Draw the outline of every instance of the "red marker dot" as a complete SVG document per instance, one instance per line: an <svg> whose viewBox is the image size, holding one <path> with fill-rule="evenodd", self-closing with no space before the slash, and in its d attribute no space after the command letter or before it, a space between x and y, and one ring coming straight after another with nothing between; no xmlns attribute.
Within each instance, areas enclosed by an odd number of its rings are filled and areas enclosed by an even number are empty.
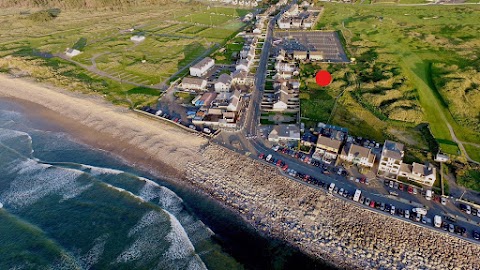
<svg viewBox="0 0 480 270"><path fill-rule="evenodd" d="M316 83L320 86L324 87L329 85L330 84L332 80L332 76L331 75L328 71L324 70L321 70L317 72L316 77Z"/></svg>

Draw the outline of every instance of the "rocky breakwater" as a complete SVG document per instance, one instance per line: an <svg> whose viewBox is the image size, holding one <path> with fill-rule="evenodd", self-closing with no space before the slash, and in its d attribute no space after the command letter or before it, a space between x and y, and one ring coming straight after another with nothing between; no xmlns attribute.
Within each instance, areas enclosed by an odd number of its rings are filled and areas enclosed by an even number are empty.
<svg viewBox="0 0 480 270"><path fill-rule="evenodd" d="M187 179L194 185L239 213L248 222L267 235L283 239L310 254L330 262L339 267L351 269L480 269L480 246L448 235L421 227L384 215L372 212L348 202L326 195L324 191L309 187L280 175L275 168L211 144L203 150L198 160L187 163Z"/></svg>

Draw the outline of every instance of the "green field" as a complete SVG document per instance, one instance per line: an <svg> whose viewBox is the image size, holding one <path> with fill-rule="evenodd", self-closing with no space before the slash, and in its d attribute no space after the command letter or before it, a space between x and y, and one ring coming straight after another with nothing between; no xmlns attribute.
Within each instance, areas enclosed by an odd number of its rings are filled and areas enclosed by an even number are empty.
<svg viewBox="0 0 480 270"><path fill-rule="evenodd" d="M144 91L127 93L133 86L127 82L137 83L149 87L154 86L167 80L176 72L198 58L217 48L231 38L244 25L239 17L251 11L226 7L207 9L209 7L199 4L182 4L176 3L154 9L148 8L131 8L122 12L86 10L80 11L62 11L57 18L44 22L34 21L14 10L5 11L2 17L2 30L0 30L0 57L10 55L18 57L10 61L0 58L0 67L9 69L17 65L42 78L41 72L32 72L33 67L26 66L23 60L36 59L38 65L52 69L47 71L40 67L36 68L55 77L55 74L62 74L61 80L66 80L70 77L79 83L86 83L86 87L72 83L72 87L90 88L96 92L102 92L112 101L131 105L154 100ZM96 68L99 72L89 71L66 61L56 61L44 57L63 53L74 46L83 52L71 59L82 65ZM130 40L131 35L145 35L145 41L137 44ZM100 73L104 72L121 82L121 87L111 79L103 78ZM206 19L208 25L195 25L195 23L204 24ZM189 13L189 18L183 15Z"/></svg>
<svg viewBox="0 0 480 270"><path fill-rule="evenodd" d="M480 41L480 27L476 21L480 16L480 6L421 6L411 7L388 5L349 6L324 3L325 11L317 26L321 29L338 29L345 36L350 54L357 59L356 63L347 67L334 78L350 82L349 93L342 98L340 110L336 112L334 122L354 128L355 123L348 126L346 114L356 112L352 115L364 114L367 125L385 138L397 138L402 137L407 141L415 133L398 135L401 126L407 126L412 128L421 123L427 122L442 151L457 156L459 149L453 141L446 123L450 123L461 141L480 143L480 117L476 117L480 109L480 97L474 89L478 89L476 79L480 70L478 56ZM355 74L356 80L343 78L345 72ZM476 156L471 148L467 148L469 155ZM438 64L442 64L442 75L439 72ZM328 113L329 107L325 106L323 110ZM457 76L466 73L470 76Z"/></svg>

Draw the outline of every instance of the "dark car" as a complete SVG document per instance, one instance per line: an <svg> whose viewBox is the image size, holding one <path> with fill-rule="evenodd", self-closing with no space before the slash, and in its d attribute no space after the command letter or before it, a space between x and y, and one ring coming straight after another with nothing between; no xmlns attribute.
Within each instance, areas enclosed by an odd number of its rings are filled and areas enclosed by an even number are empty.
<svg viewBox="0 0 480 270"><path fill-rule="evenodd" d="M445 219L452 222L456 222L456 218L451 216L445 216Z"/></svg>
<svg viewBox="0 0 480 270"><path fill-rule="evenodd" d="M479 232L474 230L472 236L473 234L473 238L476 240L480 240L480 233Z"/></svg>
<svg viewBox="0 0 480 270"><path fill-rule="evenodd" d="M449 229L449 224L444 222L442 225L442 227L444 231L448 231Z"/></svg>
<svg viewBox="0 0 480 270"><path fill-rule="evenodd" d="M385 206L385 210L386 212L390 212L391 208L390 204L386 204Z"/></svg>

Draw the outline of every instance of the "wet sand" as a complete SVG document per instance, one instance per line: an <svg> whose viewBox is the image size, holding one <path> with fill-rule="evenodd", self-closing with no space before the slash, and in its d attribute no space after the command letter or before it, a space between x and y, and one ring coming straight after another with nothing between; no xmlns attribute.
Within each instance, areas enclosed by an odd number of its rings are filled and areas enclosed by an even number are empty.
<svg viewBox="0 0 480 270"><path fill-rule="evenodd" d="M63 127L88 143L116 154L154 174L167 168L167 174L180 184L202 192L237 213L257 230L274 238L286 241L306 253L318 258L322 258L340 267L350 269L480 269L479 246L446 234L440 233L374 212L326 195L323 191L311 188L283 177L273 168L215 145L209 145L207 140L176 127L137 115L129 110L113 106L98 98L46 88L26 81L0 76L0 95L23 100L25 106L31 105L39 117L54 119ZM55 116L37 109L27 102L34 102L62 115Z"/></svg>

